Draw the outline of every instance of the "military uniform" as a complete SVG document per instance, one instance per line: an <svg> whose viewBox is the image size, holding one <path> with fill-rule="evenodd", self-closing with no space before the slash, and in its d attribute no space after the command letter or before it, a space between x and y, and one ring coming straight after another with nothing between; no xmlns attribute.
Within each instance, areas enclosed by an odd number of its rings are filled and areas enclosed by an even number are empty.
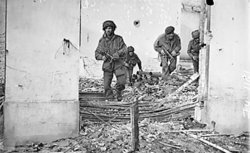
<svg viewBox="0 0 250 153"><path fill-rule="evenodd" d="M157 39L154 44L154 48L159 54L161 59L162 73L162 77L163 79L167 79L167 78L176 68L177 56L180 55L181 46L181 42L180 37L176 34L172 32L174 32L174 28L171 26L169 27L167 27L164 34L160 35ZM170 58L167 54L161 54L162 49L163 51L163 46L165 47L172 56L173 58L171 61ZM171 39L171 40L166 37L167 33L168 35L169 33L173 33L173 39Z"/></svg>
<svg viewBox="0 0 250 153"><path fill-rule="evenodd" d="M188 49L187 52L190 57L191 57L194 69L194 73L198 73L199 71L199 52L202 46L201 45L199 39L199 32L200 31L196 30L192 32L192 35L193 39L191 40L190 41L188 45ZM198 40L195 40L196 39Z"/></svg>
<svg viewBox="0 0 250 153"><path fill-rule="evenodd" d="M127 70L127 74L129 81L130 85L132 82L132 80L133 70L137 63L139 70L142 70L141 61L137 55L138 54L134 53L134 49L131 45L130 47L129 45L127 53L126 60L125 59ZM133 55L132 56L128 53L133 52Z"/></svg>
<svg viewBox="0 0 250 153"><path fill-rule="evenodd" d="M126 77L126 69L124 65L125 56L126 50L126 45L124 42L122 37L118 35L115 34L110 38L109 39L105 33L101 39L100 39L96 50L95 51L95 58L98 60L103 60L103 56L105 56L106 57L104 63L103 61L102 69L104 73L104 88L106 97L113 96L113 91L112 93L111 85L113 77L113 74L115 74L117 81L115 88L116 88L117 94L117 99L121 101L121 91L125 89ZM104 29L105 31L106 26L113 26L114 30L116 26L110 21L106 24L108 25L103 24Z"/></svg>

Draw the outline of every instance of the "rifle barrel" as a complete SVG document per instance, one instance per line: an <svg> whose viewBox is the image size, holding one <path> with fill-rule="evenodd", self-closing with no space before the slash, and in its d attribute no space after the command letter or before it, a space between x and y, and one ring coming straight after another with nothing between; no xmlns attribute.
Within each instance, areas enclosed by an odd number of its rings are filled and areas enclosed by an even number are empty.
<svg viewBox="0 0 250 153"><path fill-rule="evenodd" d="M167 48L163 45L162 47L166 54L172 59L174 59L172 55L168 52Z"/></svg>

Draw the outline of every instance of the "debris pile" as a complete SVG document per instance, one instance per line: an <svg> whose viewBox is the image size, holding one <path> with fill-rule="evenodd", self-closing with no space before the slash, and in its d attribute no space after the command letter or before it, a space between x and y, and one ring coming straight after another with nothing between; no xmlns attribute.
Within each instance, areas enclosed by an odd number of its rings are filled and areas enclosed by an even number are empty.
<svg viewBox="0 0 250 153"><path fill-rule="evenodd" d="M197 129L183 130L183 125L176 121L164 122L157 122L149 119L145 119L139 122L140 131L139 138L140 145L138 153L145 153L149 152L156 153L170 152L177 153L211 153L222 152L217 148L198 140L202 138L207 140L214 144L220 145L224 149L233 152L247 152L248 148L247 143L250 135L231 136L215 134L214 131L203 129ZM111 125L103 125L92 124L92 122L86 122L81 132L79 137L73 138L62 139L49 143L44 144L40 143L26 145L17 147L13 152L38 152L42 153L53 152L61 152L68 153L66 152L83 153L127 153L131 152L131 127L130 123L126 123L120 124L116 123Z"/></svg>
<svg viewBox="0 0 250 153"><path fill-rule="evenodd" d="M84 78L80 78L79 83L79 91L80 93L85 92L104 92L103 83L103 79L96 79Z"/></svg>
<svg viewBox="0 0 250 153"><path fill-rule="evenodd" d="M194 108L196 104L197 86L194 84L188 86L178 93L171 94L176 90L188 80L190 79L191 75L191 70L182 70L171 75L171 77L168 81L164 81L159 79L160 74L149 72L141 72L137 73L133 80L133 86L127 86L123 94L123 98L122 102L118 102L113 99L107 101L103 94L103 89L102 80L88 79L80 79L80 112L82 121L85 122L86 120L94 122L106 122L110 120L113 122L121 122L130 120L130 114L129 109L131 105L136 99L138 97L143 97L139 103L140 116L140 120L147 118L154 119L158 121L183 120L181 119L194 115ZM111 83L114 87L115 82Z"/></svg>
<svg viewBox="0 0 250 153"><path fill-rule="evenodd" d="M103 94L103 89L102 80L89 79L83 78L80 79L79 92L81 123L80 121L80 133L79 137L62 139L48 143L35 143L22 146L18 146L10 152L38 152L42 153L53 152L93 153L130 153L134 152L143 153L161 153L165 152L182 153L205 153L236 152L243 153L249 151L249 133L247 132L237 136L233 135L221 134L212 129L207 129L206 124L200 123L193 118L194 114L194 109L197 99L197 85L194 83L185 86L186 82L192 77L188 70L187 71L177 72L167 81L158 80L158 82L148 83L146 77L139 81L135 79L134 86L127 86L123 94L123 101L118 102L113 99L106 99ZM130 120L130 105L140 98L138 103L139 109L139 151L131 151L132 127Z"/></svg>

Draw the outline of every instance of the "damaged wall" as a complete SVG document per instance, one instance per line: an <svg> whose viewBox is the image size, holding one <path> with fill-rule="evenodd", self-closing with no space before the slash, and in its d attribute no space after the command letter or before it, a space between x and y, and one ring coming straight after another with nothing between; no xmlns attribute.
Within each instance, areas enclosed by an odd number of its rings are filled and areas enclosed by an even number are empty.
<svg viewBox="0 0 250 153"><path fill-rule="evenodd" d="M79 129L79 104L78 100L79 52L73 45L78 44L79 32L79 0L72 1L62 0L44 1L46 0L13 0L8 2L7 11L8 15L7 20L7 48L9 51L7 57L6 101L4 107L4 123L5 128L4 135L6 139L5 145L10 146L37 141L48 141L64 137L77 136ZM64 38L69 39L74 44L68 43L63 43Z"/></svg>
<svg viewBox="0 0 250 153"><path fill-rule="evenodd" d="M5 29L6 23L5 25L6 12L5 5L6 7L6 2L5 0L1 0L0 3L0 95L2 95L2 84L4 84L5 70L5 45L6 39L5 41L6 37L5 33L6 27Z"/></svg>
<svg viewBox="0 0 250 153"><path fill-rule="evenodd" d="M197 29L199 29L199 23L200 11L201 7L200 6L201 2L200 1L202 0L182 0L181 15L181 28L180 35L182 43L182 48L180 58L185 60L190 59L189 55L187 53L188 46L189 42L192 38L191 36L191 32Z"/></svg>
<svg viewBox="0 0 250 153"><path fill-rule="evenodd" d="M97 46L99 39L103 36L102 24L105 20L109 19L114 20L117 26L115 33L122 36L125 42L128 46L132 45L135 49L135 51L142 60L143 68L144 70L161 72L161 67L159 66L158 55L153 48L153 44L156 39L160 34L164 33L166 26L171 25L176 26L176 33L180 34L180 18L181 4L180 0L176 1L168 0L110 0L106 1L102 0L82 0L82 42L81 53L83 61L81 71L81 76L94 77L98 78L102 77L102 73L101 66L102 62L99 62L94 59L94 52ZM135 70L138 70L137 66Z"/></svg>
<svg viewBox="0 0 250 153"><path fill-rule="evenodd" d="M205 113L203 119L210 124L212 120L216 122L216 130L223 133L239 133L243 131L248 131L249 117L249 97L250 79L249 46L247 46L248 42L249 29L248 18L249 0L244 0L240 1L236 0L229 0L225 1L213 1L216 3L212 7L211 27L213 38L211 42L209 78L210 82L209 91L209 98L205 108Z"/></svg>

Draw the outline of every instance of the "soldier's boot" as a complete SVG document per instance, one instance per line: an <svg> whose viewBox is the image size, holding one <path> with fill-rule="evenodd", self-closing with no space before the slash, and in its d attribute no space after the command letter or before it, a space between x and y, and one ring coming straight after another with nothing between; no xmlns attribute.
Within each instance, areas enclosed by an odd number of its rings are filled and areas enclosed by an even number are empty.
<svg viewBox="0 0 250 153"><path fill-rule="evenodd" d="M122 99L122 90L126 89L125 88L125 86L126 85L117 83L116 85L117 99L119 101L123 100Z"/></svg>
<svg viewBox="0 0 250 153"><path fill-rule="evenodd" d="M110 99L108 98L114 98L113 91L112 90L109 90L105 91L105 94L106 98Z"/></svg>
<svg viewBox="0 0 250 153"><path fill-rule="evenodd" d="M117 89L117 100L120 101L122 100L122 95L121 91L118 91Z"/></svg>

